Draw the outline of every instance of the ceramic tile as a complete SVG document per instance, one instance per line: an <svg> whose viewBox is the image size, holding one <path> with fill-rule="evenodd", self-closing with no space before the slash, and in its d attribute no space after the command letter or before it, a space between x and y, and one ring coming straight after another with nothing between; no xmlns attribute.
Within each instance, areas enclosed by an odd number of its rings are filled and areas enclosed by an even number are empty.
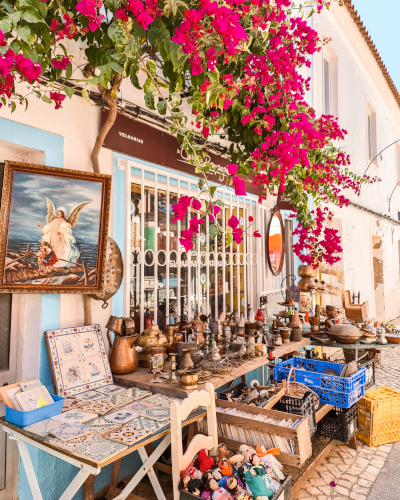
<svg viewBox="0 0 400 500"><path fill-rule="evenodd" d="M116 423L123 424L128 422L138 417L138 413L133 411L126 410L126 408L123 409L107 415L104 417L105 419Z"/></svg>
<svg viewBox="0 0 400 500"><path fill-rule="evenodd" d="M136 400L144 398L151 395L151 392L146 390L141 389L134 387L130 388L127 388L127 395L133 399L134 400Z"/></svg>
<svg viewBox="0 0 400 500"><path fill-rule="evenodd" d="M129 410L135 411L139 413L140 413L146 410L146 409L157 408L157 406L151 403L149 403L145 401L136 401L132 403L123 408Z"/></svg>
<svg viewBox="0 0 400 500"><path fill-rule="evenodd" d="M94 390L92 390L80 394L76 394L76 399L86 402L91 402L98 399L102 399L103 398L102 394Z"/></svg>
<svg viewBox="0 0 400 500"><path fill-rule="evenodd" d="M115 403L107 400L101 399L103 400L97 400L85 405L81 407L81 411L85 412L94 413L99 415L103 415L110 411L114 409L119 405Z"/></svg>
<svg viewBox="0 0 400 500"><path fill-rule="evenodd" d="M36 434L40 436L45 436L49 434L50 430L58 428L66 424L57 420L50 419L46 419L30 425L25 427L24 426L24 430Z"/></svg>
<svg viewBox="0 0 400 500"><path fill-rule="evenodd" d="M170 419L170 410L167 408L157 407L153 407L155 408L149 408L139 411L140 415L148 418L161 421L168 420Z"/></svg>
<svg viewBox="0 0 400 500"><path fill-rule="evenodd" d="M94 441L76 449L76 453L82 456L87 457L97 462L101 462L127 449L126 445L108 440L101 437L99 437Z"/></svg>
<svg viewBox="0 0 400 500"><path fill-rule="evenodd" d="M91 429L96 436L99 436L108 432L116 429L118 428L122 425L105 419L102 417L100 417L88 422L87 421L85 425Z"/></svg>
<svg viewBox="0 0 400 500"><path fill-rule="evenodd" d="M52 420L57 420L69 425L74 424L79 424L93 419L97 415L93 415L93 413L83 411L82 409L73 409L50 418L54 419Z"/></svg>
<svg viewBox="0 0 400 500"><path fill-rule="evenodd" d="M23 411L29 411L54 403L53 399L49 393L46 387L41 385L40 387L36 387L23 392L17 393L15 395L16 400Z"/></svg>
<svg viewBox="0 0 400 500"><path fill-rule="evenodd" d="M154 394L144 400L143 402L153 404L159 406L161 402L162 402L166 401L170 399L168 396L160 394Z"/></svg>
<svg viewBox="0 0 400 500"><path fill-rule="evenodd" d="M160 421L151 419L144 417L140 416L135 419L131 420L127 425L143 430L147 430L151 431L151 433L158 431L157 430L170 424L170 420Z"/></svg>
<svg viewBox="0 0 400 500"><path fill-rule="evenodd" d="M152 432L148 430L143 430L139 428L133 427L128 424L117 430L109 432L103 436L106 439L128 445L132 445L149 435Z"/></svg>
<svg viewBox="0 0 400 500"><path fill-rule="evenodd" d="M52 435L63 441L66 441L92 433L92 430L86 426L82 424L75 424L73 425L65 425L55 429L49 431Z"/></svg>
<svg viewBox="0 0 400 500"><path fill-rule="evenodd" d="M74 397L68 397L64 399L63 403L63 407L62 411L65 412L69 410L78 408L84 405L86 403Z"/></svg>
<svg viewBox="0 0 400 500"><path fill-rule="evenodd" d="M96 391L101 393L104 395L109 396L109 395L126 391L126 388L119 386L118 386L114 384L109 384L111 385L106 386L96 389Z"/></svg>
<svg viewBox="0 0 400 500"><path fill-rule="evenodd" d="M181 404L182 400L177 398L173 398L167 397L169 398L163 401L160 401L157 406L165 408L170 409L170 404L172 401L176 401L179 405Z"/></svg>
<svg viewBox="0 0 400 500"><path fill-rule="evenodd" d="M113 380L101 331L99 324L87 326L49 331L45 331L45 335L53 377L56 382L56 392L62 396L73 396L88 390L112 384Z"/></svg>
<svg viewBox="0 0 400 500"><path fill-rule="evenodd" d="M49 440L49 443L58 447L65 449L69 451L75 451L76 449L97 439L98 436L94 434L88 434L72 439L68 441L61 441L60 439L54 438Z"/></svg>
<svg viewBox="0 0 400 500"><path fill-rule="evenodd" d="M122 393L115 393L108 396L107 397L106 395L104 400L114 404L116 406L124 405L133 401L133 398L128 396L127 390L126 392L125 390L126 394Z"/></svg>

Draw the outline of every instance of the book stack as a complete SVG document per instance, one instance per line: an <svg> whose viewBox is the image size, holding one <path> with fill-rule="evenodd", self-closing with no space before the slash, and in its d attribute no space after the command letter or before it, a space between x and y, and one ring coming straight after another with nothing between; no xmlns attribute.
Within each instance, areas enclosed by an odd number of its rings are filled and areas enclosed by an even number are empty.
<svg viewBox="0 0 400 500"><path fill-rule="evenodd" d="M293 440L279 436L252 430L252 429L219 422L217 424L219 436L252 445L263 444L267 449L276 447L280 448L281 452L294 455L296 454L296 447ZM223 408L217 407L216 410L218 412L245 418L289 428L294 428L299 424L300 420L287 419L278 419L266 416L261 414L257 415L248 413L244 411L233 408ZM202 432L207 432L207 424L206 419L202 419L199 423L199 430Z"/></svg>
<svg viewBox="0 0 400 500"><path fill-rule="evenodd" d="M6 405L23 412L30 411L54 403L54 401L47 389L38 379L34 379L28 381L13 385L9 387L5 386L2 390L2 399Z"/></svg>

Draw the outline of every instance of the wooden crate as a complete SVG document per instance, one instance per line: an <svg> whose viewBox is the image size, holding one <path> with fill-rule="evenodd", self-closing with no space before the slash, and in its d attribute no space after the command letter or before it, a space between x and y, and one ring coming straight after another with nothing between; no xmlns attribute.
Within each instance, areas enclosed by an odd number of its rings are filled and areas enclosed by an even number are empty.
<svg viewBox="0 0 400 500"><path fill-rule="evenodd" d="M288 413L273 410L261 409L256 407L234 403L222 400L216 400L216 406L224 408L235 408L256 415L261 414L278 419L285 419L300 420L299 424L293 429L282 427L278 425L262 422L248 418L217 412L217 419L218 423L224 423L263 433L265 433L290 439L294 441L296 448L296 454L294 455L287 453L281 451L278 459L282 464L286 464L298 468L302 466L312 453L312 449L308 423L308 419L303 417L298 417ZM258 443L249 442L245 443L220 436L218 436L218 442L224 442L229 449L234 450L238 449L241 444L247 444L255 447Z"/></svg>

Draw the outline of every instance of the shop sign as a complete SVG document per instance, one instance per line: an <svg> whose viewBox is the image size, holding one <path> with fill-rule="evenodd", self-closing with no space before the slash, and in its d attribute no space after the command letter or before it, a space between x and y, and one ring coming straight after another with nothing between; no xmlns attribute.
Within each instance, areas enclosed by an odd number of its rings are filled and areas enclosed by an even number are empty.
<svg viewBox="0 0 400 500"><path fill-rule="evenodd" d="M175 169L175 170L189 174L194 175L194 166L187 161L187 154L181 147L177 139L173 136L164 131L128 117L121 114L117 114L116 121L103 142L103 147L152 163ZM209 152L204 160L218 167L218 174L207 174L210 180L217 183L223 183L227 174L227 160L217 155ZM247 193L258 194L252 183L247 183L246 187ZM102 108L101 115L102 126L108 115L108 110Z"/></svg>
<svg viewBox="0 0 400 500"><path fill-rule="evenodd" d="M284 192L279 192L277 198L277 200L276 207L282 210L294 210L294 206L290 197Z"/></svg>

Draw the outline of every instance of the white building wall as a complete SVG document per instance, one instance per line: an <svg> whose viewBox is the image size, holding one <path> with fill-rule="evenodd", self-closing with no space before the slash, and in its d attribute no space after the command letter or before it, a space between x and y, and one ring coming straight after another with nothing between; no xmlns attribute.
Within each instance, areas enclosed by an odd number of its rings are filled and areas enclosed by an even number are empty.
<svg viewBox="0 0 400 500"><path fill-rule="evenodd" d="M323 55L327 55L331 62L331 105L333 114L338 117L339 123L348 133L342 145L351 158L351 170L359 175L363 175L369 163L367 139L367 113L369 109L375 113L376 125L376 153L400 138L400 109L370 49L346 7L340 7L335 2L329 11L324 10L321 14L313 17L313 26L320 35L331 38L329 44L313 57L312 75L313 81L313 103L318 115L323 112ZM372 214L351 206L341 209L334 208L335 218L342 219L345 281L344 288L356 292L361 291L361 301L369 301L369 316L376 317L372 248L372 236L377 235L382 237L384 294L385 310L383 319L388 320L400 316L399 251L400 226L389 219ZM389 198L397 182L396 159L396 146L392 146L378 156L368 170L366 175L379 177L381 182L362 186L360 197L352 192L345 193L352 202L365 208L397 220L400 209L400 188L395 189L391 202L391 209L389 214Z"/></svg>

